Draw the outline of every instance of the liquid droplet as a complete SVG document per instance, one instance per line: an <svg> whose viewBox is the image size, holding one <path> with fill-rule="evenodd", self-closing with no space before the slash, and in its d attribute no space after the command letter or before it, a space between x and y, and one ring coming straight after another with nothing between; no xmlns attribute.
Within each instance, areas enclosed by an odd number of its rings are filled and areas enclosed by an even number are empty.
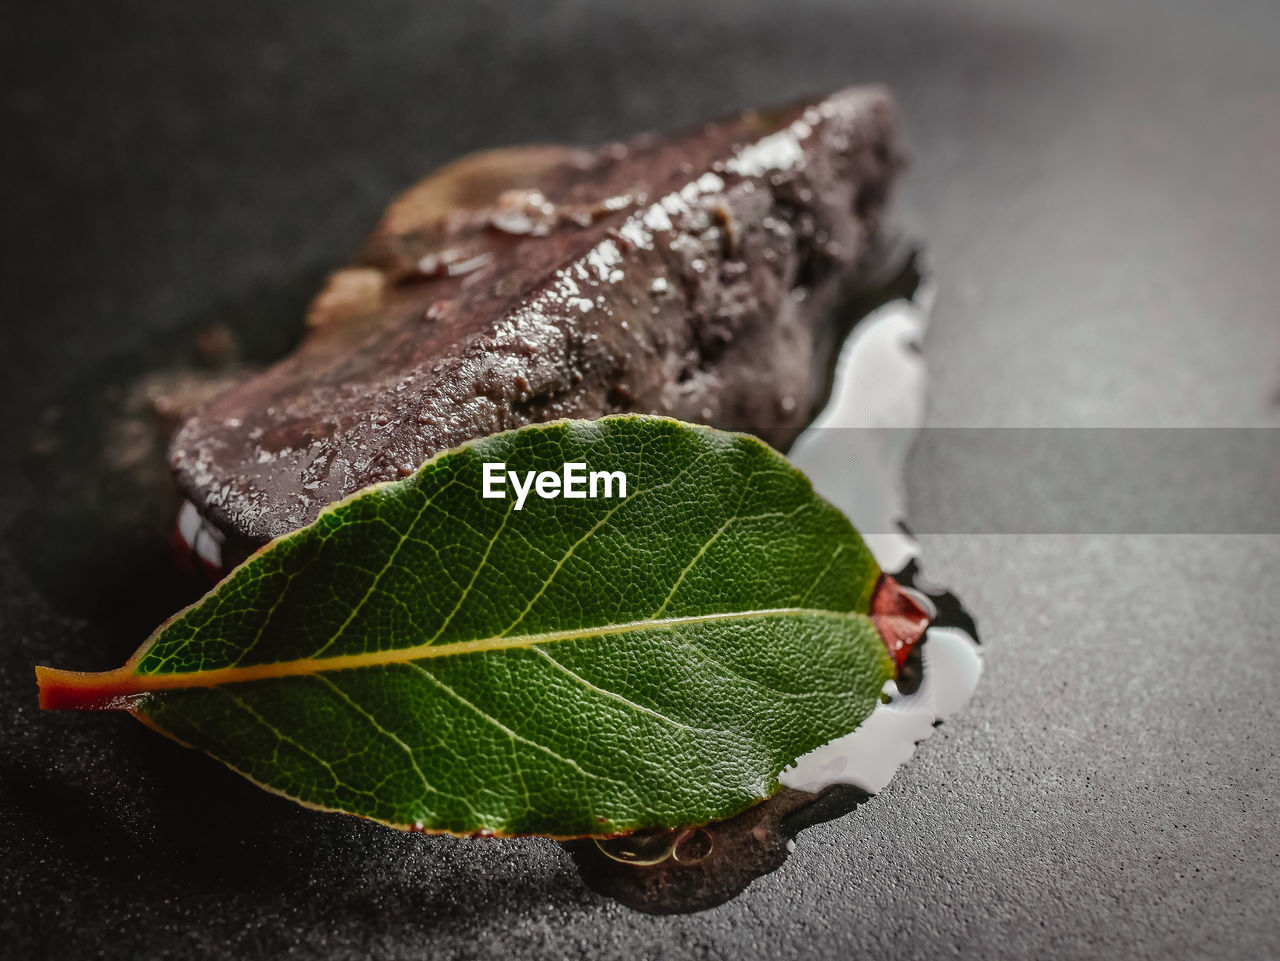
<svg viewBox="0 0 1280 961"><path fill-rule="evenodd" d="M710 832L700 827L687 830L681 833L674 844L672 855L676 861L682 864L695 864L702 861L710 855L714 848L714 839Z"/></svg>
<svg viewBox="0 0 1280 961"><path fill-rule="evenodd" d="M642 831L624 837L605 839L595 839L594 844L604 856L618 863L637 866L649 866L659 864L671 858L683 834L673 831L648 832Z"/></svg>

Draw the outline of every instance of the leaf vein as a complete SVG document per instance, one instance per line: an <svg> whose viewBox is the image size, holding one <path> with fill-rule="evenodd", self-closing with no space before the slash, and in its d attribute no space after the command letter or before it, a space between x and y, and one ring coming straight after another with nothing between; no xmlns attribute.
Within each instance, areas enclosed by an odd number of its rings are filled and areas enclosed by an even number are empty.
<svg viewBox="0 0 1280 961"><path fill-rule="evenodd" d="M575 760L562 756L548 747L520 734L466 698L459 694L450 686L416 663L408 662L409 666L417 670L446 692L486 721L503 732L514 741L518 741L574 769L587 782L594 780L605 781L623 789L639 802L640 798L633 787L625 782L590 772L584 768Z"/></svg>
<svg viewBox="0 0 1280 961"><path fill-rule="evenodd" d="M392 566L399 553L432 502L432 498L424 497L423 503L412 520L406 527L381 569L377 572L365 594L353 607L351 612L333 634L311 657L320 658L344 633L376 591L382 578Z"/></svg>

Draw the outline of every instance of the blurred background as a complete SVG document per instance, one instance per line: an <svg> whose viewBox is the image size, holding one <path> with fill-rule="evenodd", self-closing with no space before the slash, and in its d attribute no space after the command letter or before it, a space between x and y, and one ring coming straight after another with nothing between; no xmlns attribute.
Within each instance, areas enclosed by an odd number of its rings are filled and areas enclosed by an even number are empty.
<svg viewBox="0 0 1280 961"><path fill-rule="evenodd" d="M896 205L903 228L923 241L938 295L927 343L929 427L1280 427L1280 7L1269 0L1210 2L840 2L823 0L292 3L250 5L6 3L1 16L3 249L0 318L4 439L0 477L0 876L6 880L0 936L15 956L416 957L423 955L795 957L1263 957L1280 953L1280 645L1280 538L1271 513L1251 532L1055 534L1026 517L1016 533L924 533L921 562L930 580L957 590L977 617L988 654L980 693L871 804L802 833L790 861L727 905L697 915L642 916L587 891L560 846L544 841L479 844L416 838L295 809L123 719L37 715L32 664L115 667L188 590L172 574L167 542L176 505L148 405L173 369L225 374L280 356L299 336L305 304L326 273L352 252L392 194L461 152L524 141L605 141L860 82L886 82L899 100L914 158ZM947 500L947 474L923 452L907 478L912 501L937 531L967 529Z"/></svg>

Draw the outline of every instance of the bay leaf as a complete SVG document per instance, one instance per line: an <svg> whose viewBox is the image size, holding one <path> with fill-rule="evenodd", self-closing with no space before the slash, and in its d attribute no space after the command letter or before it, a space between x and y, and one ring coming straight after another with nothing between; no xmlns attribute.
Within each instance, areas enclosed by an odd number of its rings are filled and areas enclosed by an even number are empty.
<svg viewBox="0 0 1280 961"><path fill-rule="evenodd" d="M856 530L781 455L754 438L647 416L624 415L596 421L563 421L496 434L435 457L406 479L363 490L255 554L206 596L162 625L124 667L98 675L37 668L45 708L122 708L163 733L205 751L258 784L309 806L361 815L401 829L460 834L599 836L727 819L778 790L778 774L798 756L856 728L872 712L895 665L870 614L873 594L885 580ZM559 499L482 498L486 461L517 471L560 471L567 461L626 474L627 497Z"/></svg>

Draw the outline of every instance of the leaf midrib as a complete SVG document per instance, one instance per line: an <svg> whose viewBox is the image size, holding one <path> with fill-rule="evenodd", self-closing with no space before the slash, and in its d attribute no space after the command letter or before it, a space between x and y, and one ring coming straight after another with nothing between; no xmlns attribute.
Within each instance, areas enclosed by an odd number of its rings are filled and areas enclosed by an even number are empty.
<svg viewBox="0 0 1280 961"><path fill-rule="evenodd" d="M94 691L104 696L117 697L184 688L205 687L406 663L444 657L534 648L542 645L635 633L672 630L711 623L729 623L787 617L844 620L868 619L866 614L799 607L787 607L658 618L589 627L511 636L498 635L471 640L424 644L407 647L320 658L312 657L262 664L183 672L139 673L130 666L102 673L50 672L64 675L61 682Z"/></svg>

